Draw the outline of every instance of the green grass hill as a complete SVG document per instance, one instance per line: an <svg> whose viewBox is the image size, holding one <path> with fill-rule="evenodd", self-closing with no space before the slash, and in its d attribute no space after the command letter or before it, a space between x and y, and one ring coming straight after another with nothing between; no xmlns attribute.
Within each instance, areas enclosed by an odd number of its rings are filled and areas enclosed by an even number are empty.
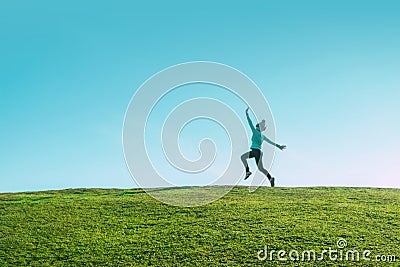
<svg viewBox="0 0 400 267"><path fill-rule="evenodd" d="M170 206L153 199L142 190L96 189L72 189L57 191L0 194L0 266L400 266L400 189L352 188L260 188L251 194L246 187L236 187L220 200L204 206L189 208ZM337 250L338 259L332 261L326 253L320 261L322 250ZM179 194L181 189L170 189L167 194ZM312 251L316 252L316 260L306 258ZM278 250L286 251L282 256L286 261L278 259ZM269 255L263 260L257 259L264 256L265 245ZM365 260L361 257L366 250L370 251ZM355 250L361 258L357 261ZM268 257L273 249L272 258ZM215 187L208 190L219 190Z"/></svg>

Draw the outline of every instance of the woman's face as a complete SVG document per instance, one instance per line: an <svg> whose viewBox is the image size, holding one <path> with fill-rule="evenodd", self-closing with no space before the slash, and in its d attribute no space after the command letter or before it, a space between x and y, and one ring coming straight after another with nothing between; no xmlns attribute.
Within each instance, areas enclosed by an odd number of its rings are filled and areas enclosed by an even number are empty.
<svg viewBox="0 0 400 267"><path fill-rule="evenodd" d="M259 124L259 129L261 132L266 130L265 120L262 120Z"/></svg>

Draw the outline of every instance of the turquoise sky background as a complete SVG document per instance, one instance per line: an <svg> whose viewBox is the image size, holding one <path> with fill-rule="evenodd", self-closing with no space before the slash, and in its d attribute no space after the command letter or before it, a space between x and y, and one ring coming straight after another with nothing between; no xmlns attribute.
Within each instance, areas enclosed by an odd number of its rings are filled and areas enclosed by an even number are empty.
<svg viewBox="0 0 400 267"><path fill-rule="evenodd" d="M124 114L130 99L137 88L153 74L171 65L194 60L207 60L227 64L245 73L263 90L275 117L277 132L277 142L287 144L287 151L278 152L271 173L276 176L278 185L289 186L337 185L346 186L400 187L399 155L400 43L400 1L245 1L238 3L230 1L39 1L3 1L0 5L0 191L23 191L79 187L136 187L124 163L121 137ZM239 112L243 112L244 105L232 104ZM224 137L223 133L217 134L215 138Z"/></svg>

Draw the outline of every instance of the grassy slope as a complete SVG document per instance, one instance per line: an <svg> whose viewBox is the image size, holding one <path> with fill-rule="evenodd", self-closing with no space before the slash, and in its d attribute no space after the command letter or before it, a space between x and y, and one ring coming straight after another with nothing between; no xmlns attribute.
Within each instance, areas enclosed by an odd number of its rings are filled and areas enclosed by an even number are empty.
<svg viewBox="0 0 400 267"><path fill-rule="evenodd" d="M203 266L225 265L230 266L284 266L283 262L262 262L257 259L257 252L266 245L275 249L295 250L312 249L319 251L330 247L335 248L339 237L347 240L349 249L372 250L371 258L378 254L392 254L397 256L397 262L388 265L397 266L400 261L400 190L389 189L335 188L261 188L250 194L246 188L237 187L223 198L206 206L191 208L169 206L156 201L141 190L121 190L83 189L29 193L0 194L0 265L19 266L31 265L42 266L76 265L129 266L190 266L194 265ZM385 266L374 262L327 262L316 262L314 266ZM287 263L285 265L302 266L312 266L312 263Z"/></svg>

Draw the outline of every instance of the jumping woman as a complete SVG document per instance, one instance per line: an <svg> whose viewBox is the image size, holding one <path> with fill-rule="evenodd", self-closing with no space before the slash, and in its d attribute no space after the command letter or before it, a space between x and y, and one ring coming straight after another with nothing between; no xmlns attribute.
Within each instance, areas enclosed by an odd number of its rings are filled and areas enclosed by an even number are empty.
<svg viewBox="0 0 400 267"><path fill-rule="evenodd" d="M245 181L251 174L247 161L248 158L255 158L255 160L259 170L265 175L266 175L271 184L271 188L275 186L275 178L271 176L267 170L263 168L262 159L263 154L261 150L261 146L263 141L265 141L270 144L282 150L286 148L286 145L279 145L273 142L261 133L266 130L265 120L263 120L254 126L249 116L248 112L249 108L247 108L245 112L246 112L246 116L249 124L252 131L252 140L251 138L252 143L251 148L250 146L251 151L245 153L240 157L246 169L246 175L244 179Z"/></svg>

